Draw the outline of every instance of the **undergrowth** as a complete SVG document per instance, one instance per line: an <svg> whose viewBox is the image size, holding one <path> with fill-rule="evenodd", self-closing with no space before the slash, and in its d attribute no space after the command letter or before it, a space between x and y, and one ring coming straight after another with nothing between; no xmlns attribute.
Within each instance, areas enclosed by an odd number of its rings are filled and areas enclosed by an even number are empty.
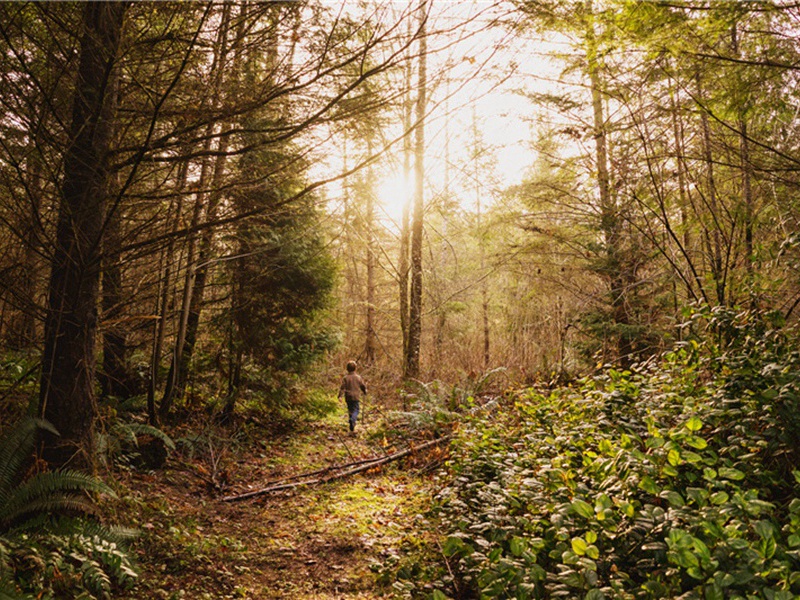
<svg viewBox="0 0 800 600"><path fill-rule="evenodd" d="M430 514L424 522L436 541L383 568L383 579L402 598L620 598L791 599L800 596L800 454L798 416L800 412L800 353L795 349L796 333L784 331L769 320L744 313L710 311L700 316L710 332L704 340L691 340L656 362L627 371L610 369L575 386L544 393L529 388L508 397L493 415L475 414L462 425Z"/></svg>

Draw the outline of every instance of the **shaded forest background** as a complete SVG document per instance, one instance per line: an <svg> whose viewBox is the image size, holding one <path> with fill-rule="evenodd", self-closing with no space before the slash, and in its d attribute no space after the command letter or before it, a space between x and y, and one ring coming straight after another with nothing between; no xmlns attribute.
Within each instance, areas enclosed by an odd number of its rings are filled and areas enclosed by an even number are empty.
<svg viewBox="0 0 800 600"><path fill-rule="evenodd" d="M791 321L798 301L796 235L796 6L779 3L584 3L482 3L474 6L265 4L7 4L3 9L2 305L0 335L20 376L39 372L39 411L76 441L87 436L100 399L146 397L150 422L212 402L230 416L243 401L265 408L285 403L320 358L356 357L374 378L394 383L405 376L453 380L504 365L519 379L569 377L601 364L643 360L682 338L683 311L692 304L776 310ZM510 91L528 102L511 119L531 132L525 176L518 182L503 181L496 145L485 140L495 126L470 105L483 95ZM378 183L392 176L408 183L405 213L389 220Z"/></svg>
<svg viewBox="0 0 800 600"><path fill-rule="evenodd" d="M562 384L610 366L641 365L695 335L720 315L755 313L779 328L795 323L800 296L799 6L794 2L570 1L435 3L232 2L228 3L0 3L0 329L5 387L0 408L5 426L28 412L53 424L43 435L42 457L52 465L95 470L118 412L133 413L136 424L182 424L210 414L223 421L312 410L336 384L346 360L357 359L377 398L394 398L405 381L475 382L492 369L504 368L507 386ZM513 160L497 131L514 129ZM509 102L499 113L486 107L501 96ZM510 162L522 164L515 177L509 177Z"/></svg>

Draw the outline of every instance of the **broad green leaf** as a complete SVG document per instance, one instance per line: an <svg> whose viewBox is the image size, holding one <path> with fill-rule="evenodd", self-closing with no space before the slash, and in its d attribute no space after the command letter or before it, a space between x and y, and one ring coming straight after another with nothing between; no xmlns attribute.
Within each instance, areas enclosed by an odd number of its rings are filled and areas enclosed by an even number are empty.
<svg viewBox="0 0 800 600"><path fill-rule="evenodd" d="M443 553L446 557L450 557L454 555L463 547L463 543L461 539L453 536L447 538L444 544L442 549Z"/></svg>
<svg viewBox="0 0 800 600"><path fill-rule="evenodd" d="M761 541L760 546L761 553L765 559L771 559L774 555L776 551L777 547L775 539L772 537Z"/></svg>
<svg viewBox="0 0 800 600"><path fill-rule="evenodd" d="M690 431L699 431L703 425L702 421L698 418L693 416L686 423L686 428Z"/></svg>
<svg viewBox="0 0 800 600"><path fill-rule="evenodd" d="M705 449L708 445L706 440L698 436L690 435L685 440L688 445L696 449L700 450Z"/></svg>
<svg viewBox="0 0 800 600"><path fill-rule="evenodd" d="M587 531L585 535L585 536L587 543L592 544L596 542L597 540L597 534L593 531Z"/></svg>
<svg viewBox="0 0 800 600"><path fill-rule="evenodd" d="M667 459L669 463L674 466L679 466L682 462L681 456L679 451L675 449L671 449L668 453Z"/></svg>
<svg viewBox="0 0 800 600"><path fill-rule="evenodd" d="M711 559L711 554L709 549L705 543L701 540L699 538L693 537L693 545L695 552L700 559L704 564L708 564Z"/></svg>
<svg viewBox="0 0 800 600"><path fill-rule="evenodd" d="M513 537L510 543L510 547L511 553L515 556L521 556L523 552L527 549L527 542L523 538L517 537Z"/></svg>
<svg viewBox="0 0 800 600"><path fill-rule="evenodd" d="M718 491L720 492L716 492L710 496L710 502L715 505L720 505L726 503L729 499L729 493L722 491Z"/></svg>
<svg viewBox="0 0 800 600"><path fill-rule="evenodd" d="M653 479L649 476L644 476L641 480L638 485L639 488L649 493L654 495L658 493L658 489Z"/></svg>
<svg viewBox="0 0 800 600"><path fill-rule="evenodd" d="M594 560L598 559L600 554L597 546L593 544L587 546L586 551L586 555L590 558Z"/></svg>
<svg viewBox="0 0 800 600"><path fill-rule="evenodd" d="M588 591L586 595L584 596L584 600L605 600L606 596L601 590L595 588Z"/></svg>
<svg viewBox="0 0 800 600"><path fill-rule="evenodd" d="M672 507L678 508L683 507L685 504L683 497L677 492L673 490L665 490L661 492L660 497L665 499L669 502Z"/></svg>
<svg viewBox="0 0 800 600"><path fill-rule="evenodd" d="M702 456L694 452L690 451L685 451L682 455L687 462L691 464L696 464L702 462Z"/></svg>
<svg viewBox="0 0 800 600"><path fill-rule="evenodd" d="M571 506L576 513L581 516L588 519L594 517L594 510L591 505L586 502L579 499L572 502Z"/></svg>
<svg viewBox="0 0 800 600"><path fill-rule="evenodd" d="M683 567L687 569L694 567L695 568L699 567L699 561L698 557L694 553L694 552L686 548L680 548L676 553L679 566Z"/></svg>
<svg viewBox="0 0 800 600"><path fill-rule="evenodd" d="M770 522L766 520L760 520L755 523L754 528L756 532L763 539L769 539L773 538L775 534L775 530L774 525Z"/></svg>
<svg viewBox="0 0 800 600"><path fill-rule="evenodd" d="M707 490L701 488L687 487L686 490L687 497L692 501L699 506L703 506L708 498L709 494Z"/></svg>
<svg viewBox="0 0 800 600"><path fill-rule="evenodd" d="M597 497L596 502L596 509L601 508L603 509L612 507L613 503L608 495L603 493Z"/></svg>
<svg viewBox="0 0 800 600"><path fill-rule="evenodd" d="M705 587L704 596L705 600L724 600L724 596L723 591L721 587L715 583L711 583Z"/></svg>
<svg viewBox="0 0 800 600"><path fill-rule="evenodd" d="M580 537L572 538L571 543L572 549L575 554L582 556L586 554L587 546L586 542Z"/></svg>
<svg viewBox="0 0 800 600"><path fill-rule="evenodd" d="M431 600L448 600L448 595L447 597L444 593L439 590L434 590L434 591L431 595Z"/></svg>
<svg viewBox="0 0 800 600"><path fill-rule="evenodd" d="M719 476L731 480L739 481L745 479L745 474L741 471L737 469L728 467L719 467Z"/></svg>
<svg viewBox="0 0 800 600"><path fill-rule="evenodd" d="M671 464L667 464L663 466L662 471L663 474L671 477L675 477L679 475L679 471L672 465Z"/></svg>

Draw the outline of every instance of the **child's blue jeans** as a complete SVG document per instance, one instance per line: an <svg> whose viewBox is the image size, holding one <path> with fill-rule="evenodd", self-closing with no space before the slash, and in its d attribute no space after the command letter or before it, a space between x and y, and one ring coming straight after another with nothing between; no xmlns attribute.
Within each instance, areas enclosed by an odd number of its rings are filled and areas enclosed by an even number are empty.
<svg viewBox="0 0 800 600"><path fill-rule="evenodd" d="M354 431L356 424L360 408L360 404L359 400L349 398L345 398L347 406L349 415L349 427L351 432Z"/></svg>

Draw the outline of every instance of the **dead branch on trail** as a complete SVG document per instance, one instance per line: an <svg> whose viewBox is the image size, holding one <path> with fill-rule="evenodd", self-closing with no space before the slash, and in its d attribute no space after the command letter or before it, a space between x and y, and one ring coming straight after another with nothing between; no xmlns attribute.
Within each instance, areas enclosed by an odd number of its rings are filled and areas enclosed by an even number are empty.
<svg viewBox="0 0 800 600"><path fill-rule="evenodd" d="M385 456L372 459L357 461L336 467L329 467L316 471L281 480L286 481L305 477L309 479L284 483L275 483L261 489L237 495L223 497L221 500L225 502L231 502L244 500L274 492L300 487L319 484L346 478L350 476L400 459L408 455L449 441L453 435L447 435L440 438L433 440L392 453Z"/></svg>

